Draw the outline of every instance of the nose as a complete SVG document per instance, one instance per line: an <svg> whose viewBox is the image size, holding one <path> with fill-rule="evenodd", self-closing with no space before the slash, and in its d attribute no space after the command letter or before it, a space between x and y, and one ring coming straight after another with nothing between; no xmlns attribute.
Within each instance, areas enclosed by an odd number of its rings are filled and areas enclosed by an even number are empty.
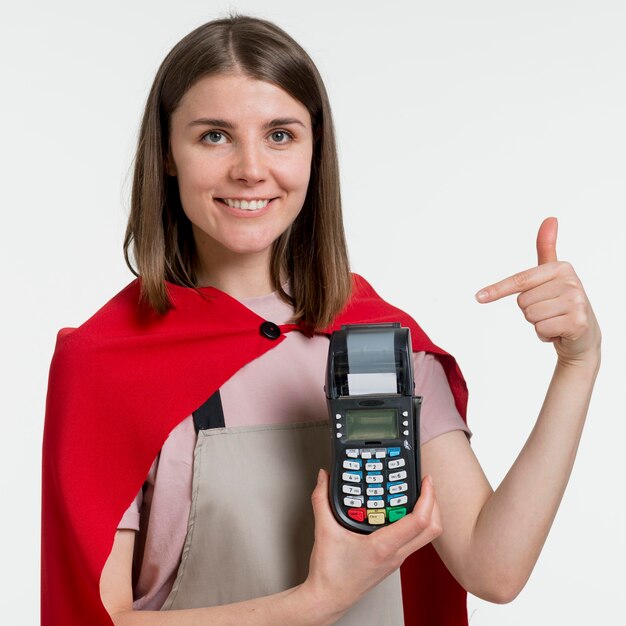
<svg viewBox="0 0 626 626"><path fill-rule="evenodd" d="M240 143L236 148L230 170L231 177L235 180L244 181L251 185L256 184L264 180L267 175L267 169L263 154L263 147L254 142L250 141Z"/></svg>

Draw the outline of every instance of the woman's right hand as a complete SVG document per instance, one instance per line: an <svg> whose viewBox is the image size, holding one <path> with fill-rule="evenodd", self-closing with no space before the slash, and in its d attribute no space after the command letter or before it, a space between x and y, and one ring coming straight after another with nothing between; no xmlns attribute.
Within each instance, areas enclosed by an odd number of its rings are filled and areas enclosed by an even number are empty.
<svg viewBox="0 0 626 626"><path fill-rule="evenodd" d="M410 554L428 544L442 533L442 525L431 477L426 477L422 482L420 496L412 512L399 520L368 535L359 534L343 527L334 518L329 502L328 475L324 470L320 470L317 484L311 496L315 520L315 541L310 560L309 575L300 588L325 605L325 609L332 608L336 613L338 619L369 590L398 568Z"/></svg>
<svg viewBox="0 0 626 626"><path fill-rule="evenodd" d="M427 477L422 483L421 494L412 513L392 524L369 535L362 535L348 530L336 522L331 510L328 495L328 474L321 470L312 498L315 521L315 540L310 561L309 575L303 584L275 594L231 604L201 608L167 611L133 610L133 593L131 579L135 534L134 530L118 530L109 556L102 572L100 584L102 602L116 626L162 625L195 626L202 624L264 624L285 623L303 626L321 626L335 623L360 597L399 567L407 556L430 542L442 532L440 516L431 480Z"/></svg>

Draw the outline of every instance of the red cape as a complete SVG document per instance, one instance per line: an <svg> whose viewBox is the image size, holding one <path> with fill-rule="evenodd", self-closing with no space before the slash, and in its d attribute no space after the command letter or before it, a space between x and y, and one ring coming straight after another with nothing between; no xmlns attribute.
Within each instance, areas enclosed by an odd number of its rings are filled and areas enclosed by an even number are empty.
<svg viewBox="0 0 626 626"><path fill-rule="evenodd" d="M205 402L207 398L244 365L278 345L298 325L282 325L279 339L270 339L261 334L260 326L265 320L222 291L206 286L197 291L165 282L175 308L160 317L146 307L138 307L140 280L136 278L79 327L60 329L50 367L43 442L42 491L41 626L109 626L113 625L100 600L99 579L120 519L142 485L152 463L172 429ZM441 626L467 626L466 592L449 573L430 543L409 557L401 567L405 620L406 625ZM346 308L323 334L329 334L345 323L370 323L396 321L410 328L413 350L436 353L442 362L460 414L466 420L467 388L455 358L433 344L412 317L382 300L363 278L353 274L353 294Z"/></svg>

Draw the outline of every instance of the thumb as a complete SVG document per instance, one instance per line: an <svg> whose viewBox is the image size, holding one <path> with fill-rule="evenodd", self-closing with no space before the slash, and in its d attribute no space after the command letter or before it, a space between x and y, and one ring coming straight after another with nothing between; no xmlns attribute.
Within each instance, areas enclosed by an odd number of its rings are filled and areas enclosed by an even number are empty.
<svg viewBox="0 0 626 626"><path fill-rule="evenodd" d="M549 217L544 219L539 229L537 236L536 244L538 261L538 265L550 262L557 261L556 244L558 229L558 222L556 217Z"/></svg>
<svg viewBox="0 0 626 626"><path fill-rule="evenodd" d="M311 498L314 514L316 518L321 515L332 515L329 500L329 481L327 472L321 468L318 473L317 483L312 493Z"/></svg>

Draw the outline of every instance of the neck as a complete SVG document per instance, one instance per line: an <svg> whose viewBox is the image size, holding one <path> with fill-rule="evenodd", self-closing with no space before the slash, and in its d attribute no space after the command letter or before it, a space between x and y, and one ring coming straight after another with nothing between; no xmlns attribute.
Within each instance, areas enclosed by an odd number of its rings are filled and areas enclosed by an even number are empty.
<svg viewBox="0 0 626 626"><path fill-rule="evenodd" d="M206 248L202 251L198 250L199 260L199 265L197 273L197 285L201 287L211 286L218 289L239 300L266 295L275 290L270 273L270 266L271 250L248 254L239 254L222 248L218 254Z"/></svg>

